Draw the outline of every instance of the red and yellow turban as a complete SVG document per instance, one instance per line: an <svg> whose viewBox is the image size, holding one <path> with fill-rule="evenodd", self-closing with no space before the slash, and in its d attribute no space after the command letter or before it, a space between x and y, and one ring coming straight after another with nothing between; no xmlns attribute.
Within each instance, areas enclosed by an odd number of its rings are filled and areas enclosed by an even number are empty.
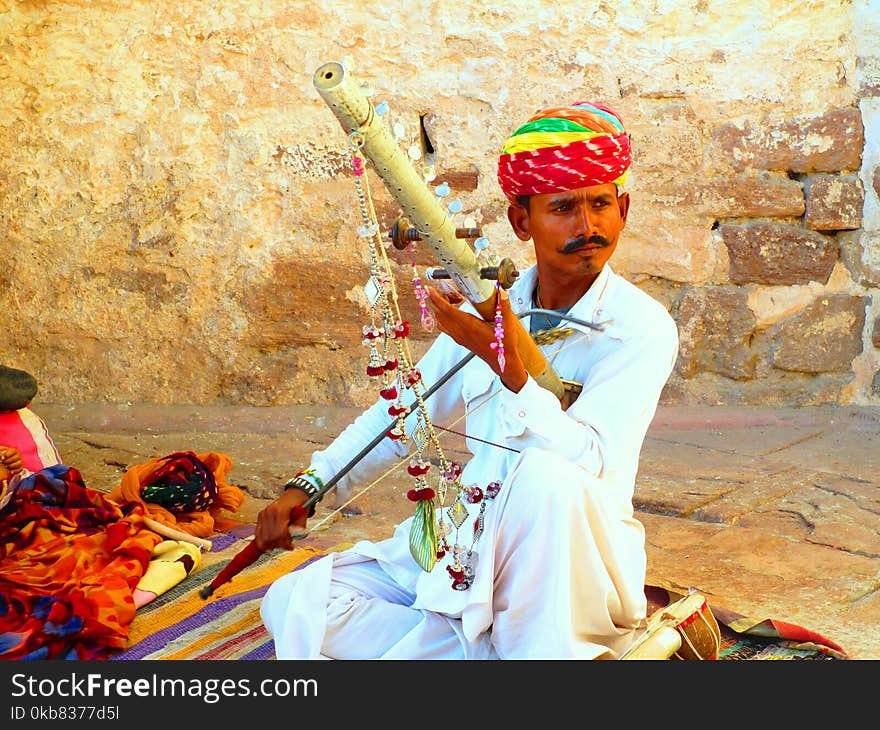
<svg viewBox="0 0 880 730"><path fill-rule="evenodd" d="M498 180L504 194L514 203L517 196L557 192L606 183L615 183L620 189L627 179L631 160L630 140L617 113L601 103L580 101L566 107L555 107L541 110L513 132L504 145L498 163Z"/></svg>

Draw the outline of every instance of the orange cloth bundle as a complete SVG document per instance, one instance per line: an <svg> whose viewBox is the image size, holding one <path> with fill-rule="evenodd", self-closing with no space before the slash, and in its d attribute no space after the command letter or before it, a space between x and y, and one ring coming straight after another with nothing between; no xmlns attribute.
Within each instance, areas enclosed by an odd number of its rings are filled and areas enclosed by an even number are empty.
<svg viewBox="0 0 880 730"><path fill-rule="evenodd" d="M130 467L123 476L119 485L107 496L116 503L136 502L144 505L149 516L156 521L197 537L209 537L216 531L224 531L239 525L241 521L222 515L223 511L236 512L244 501L244 491L226 481L233 464L230 457L222 453L214 452L197 453L191 452L181 452L151 459L147 462ZM161 474L167 473L174 460L200 460L213 476L216 487L216 495L206 507L185 511L173 511L158 503L144 499L144 490L154 485Z"/></svg>

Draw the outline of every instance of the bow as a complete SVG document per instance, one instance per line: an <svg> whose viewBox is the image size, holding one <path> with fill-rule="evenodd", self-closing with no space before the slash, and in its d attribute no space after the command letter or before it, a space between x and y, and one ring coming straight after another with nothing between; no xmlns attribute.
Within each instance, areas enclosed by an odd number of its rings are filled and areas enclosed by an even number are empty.
<svg viewBox="0 0 880 730"><path fill-rule="evenodd" d="M377 445L386 437L394 422L393 420L384 428L345 465L331 478L324 483L322 488L301 505L293 509L290 516L291 523L304 514L308 514L312 506L317 504L329 491ZM252 541L234 556L209 585L203 587L200 591L200 596L205 599L211 596L217 588L229 581L236 575L254 563L264 552L256 546L256 542ZM422 401L426 400L443 386L456 373L474 357L474 353L469 353L442 375L433 386L422 395ZM578 319L566 314L562 315L545 309L531 309L518 314L519 318L536 314L550 314L598 331L603 331L603 325ZM567 393L574 392L576 398L578 391L570 381L564 381ZM291 540L306 537L308 531L291 532ZM378 483L381 478L355 495L360 496ZM417 407L419 402L415 401L407 408L407 414ZM452 430L434 425L444 431ZM492 444L501 447L500 444Z"/></svg>

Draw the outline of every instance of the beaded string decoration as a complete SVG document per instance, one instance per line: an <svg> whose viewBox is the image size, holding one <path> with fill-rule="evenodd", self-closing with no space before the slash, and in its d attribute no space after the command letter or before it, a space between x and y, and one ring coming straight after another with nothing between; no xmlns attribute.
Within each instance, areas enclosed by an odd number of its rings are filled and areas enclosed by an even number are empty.
<svg viewBox="0 0 880 730"><path fill-rule="evenodd" d="M469 503L474 504L480 503L480 509L474 523L471 544L462 558L460 546L456 540L455 549L459 551L454 565L447 566L447 571L453 580L452 587L456 590L467 590L472 584L475 576L474 555L474 547L482 534L484 525L484 514L488 502L496 497L500 490L501 486L500 482L495 481L487 485L485 492L475 485L465 488L466 498Z"/></svg>
<svg viewBox="0 0 880 730"><path fill-rule="evenodd" d="M452 587L456 590L467 590L472 584L475 576L474 557L474 548L483 530L484 521L483 517L488 500L494 498L500 489L500 483L494 482L487 487L485 494L477 485L459 488L451 506L447 509L446 513L455 529L455 539L452 549L452 564L447 566L447 570L452 580ZM506 364L503 343L504 332L500 304L501 283L496 281L496 298L494 340L489 346L496 350L500 369L503 373ZM463 501L473 504L480 503L480 510L474 522L472 540L469 548L465 551L459 539L460 529L470 514ZM474 241L475 256L480 265L498 265L497 257L488 252L489 240L485 236L481 236ZM441 205L451 191L448 183L444 182L434 188L435 197ZM453 218L463 210L460 199L453 199L446 206ZM461 466L454 464L452 473L444 474L444 478L450 481L457 480L461 473ZM444 528L438 559L450 549ZM432 181L433 177L424 176L426 184ZM465 227L474 227L474 221L468 221Z"/></svg>
<svg viewBox="0 0 880 730"><path fill-rule="evenodd" d="M500 282L496 282L496 303L494 317L494 340L489 346L494 350L496 350L499 367L501 372L504 372L506 364L503 341L504 337L503 319L501 308L501 286Z"/></svg>
<svg viewBox="0 0 880 730"><path fill-rule="evenodd" d="M420 308L420 320L424 331L429 332L433 331L435 324L434 318L427 305L428 293L420 278L416 265L412 242L409 242L408 249L410 254L412 271L412 277L414 292Z"/></svg>
<svg viewBox="0 0 880 730"><path fill-rule="evenodd" d="M349 136L353 151L351 163L362 223L356 231L369 245L370 277L364 289L371 307L370 324L363 328L363 343L369 347L367 375L380 381L380 396L391 402L387 412L396 419L388 434L389 438L405 443L409 440L405 420L411 410L401 402L404 392L410 389L415 397L415 426L410 437L416 450L406 469L415 483L406 496L416 504L410 535L410 552L422 569L429 572L449 548L447 537L450 530L445 520L443 508L450 490L455 496L453 504L458 504L462 487L460 481L461 467L446 458L425 406L423 397L426 390L419 371L414 365L408 344L409 323L401 318L390 262L381 237L362 154L363 138L356 130ZM426 448L430 445L436 453L441 468L437 491L429 487L426 476L432 467L426 455ZM461 514L457 511L449 517L458 528L467 514L456 523Z"/></svg>
<svg viewBox="0 0 880 730"><path fill-rule="evenodd" d="M423 400L426 389L409 351L409 323L402 319L390 264L385 249L386 244L378 234L378 226L362 155L363 138L356 129L348 136L353 150L352 165L362 222L357 233L368 242L370 250L370 277L365 289L371 309L370 324L364 327L364 342L370 349L367 374L381 381L380 396L391 402L387 412L396 419L387 436L404 444L410 438L416 450L406 469L415 482L406 495L416 505L410 531L410 552L422 569L428 572L451 550L453 560L447 567L454 590L467 590L474 580L474 548L483 530L486 503L498 494L499 482L487 486L485 493L476 486L463 487L460 480L463 467L445 456ZM409 245L414 291L420 307L422 328L430 332L436 324L427 304L427 291L416 269L412 241ZM495 339L491 346L497 350L500 369L505 367L499 284L496 288ZM465 500L471 505L480 503L469 548L465 549L459 541L460 529L469 516ZM425 453L430 446L436 453L440 471L436 491L428 485L427 475L432 466ZM478 261L491 264L497 257L488 255L488 240L482 235L474 244ZM426 160L421 172L424 182L429 185L436 177L431 161ZM447 182L434 187L435 197L440 204L452 192ZM445 206L453 217L462 211L461 201L455 198ZM414 161L422 158L420 145L409 145L407 155ZM402 401L404 390L412 390L416 400L411 407L405 406ZM409 438L406 431L406 417L415 416L415 425ZM405 131L399 121L392 129L399 142ZM383 102L374 109L379 116L388 113L387 104ZM450 547L449 538L454 528L454 544ZM448 496L452 503L446 508Z"/></svg>

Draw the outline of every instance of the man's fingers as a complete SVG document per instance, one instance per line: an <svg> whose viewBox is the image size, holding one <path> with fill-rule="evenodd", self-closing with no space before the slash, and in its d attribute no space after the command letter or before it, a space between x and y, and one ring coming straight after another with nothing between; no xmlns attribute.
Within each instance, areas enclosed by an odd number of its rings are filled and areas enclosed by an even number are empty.
<svg viewBox="0 0 880 730"><path fill-rule="evenodd" d="M289 534L290 524L290 513L279 509L273 504L261 511L258 517L255 533L255 542L261 550L265 551L275 548L288 550L292 549L292 541Z"/></svg>
<svg viewBox="0 0 880 730"><path fill-rule="evenodd" d="M502 289L500 296L502 316L505 327L512 326L514 322L517 318L512 309L507 291Z"/></svg>
<svg viewBox="0 0 880 730"><path fill-rule="evenodd" d="M431 285L426 286L432 304L439 309L447 308L450 306L448 301L444 295Z"/></svg>
<svg viewBox="0 0 880 730"><path fill-rule="evenodd" d="M436 305L456 308L465 301L464 296L456 289L446 289L440 290L431 285L426 285L431 299Z"/></svg>
<svg viewBox="0 0 880 730"><path fill-rule="evenodd" d="M307 528L308 510L304 509L300 506L297 506L291 513L292 520L291 518L290 524L295 527L302 528Z"/></svg>
<svg viewBox="0 0 880 730"><path fill-rule="evenodd" d="M457 290L449 290L445 292L446 300L452 305L457 306L461 304L465 301L465 297Z"/></svg>
<svg viewBox="0 0 880 730"><path fill-rule="evenodd" d="M23 467L23 459L20 452L13 447L0 447L0 464L8 469L11 473L15 474L21 471Z"/></svg>
<svg viewBox="0 0 880 730"><path fill-rule="evenodd" d="M449 334L448 324L449 320L449 313L453 308L442 293L428 284L427 288L431 304L434 310L436 324L439 331Z"/></svg>

